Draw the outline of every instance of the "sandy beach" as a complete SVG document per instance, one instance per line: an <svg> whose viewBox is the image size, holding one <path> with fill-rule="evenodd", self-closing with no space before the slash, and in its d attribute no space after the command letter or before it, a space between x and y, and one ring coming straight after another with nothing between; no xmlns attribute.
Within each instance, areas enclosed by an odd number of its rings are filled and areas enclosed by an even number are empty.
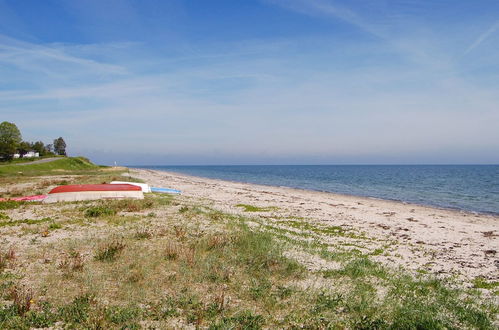
<svg viewBox="0 0 499 330"><path fill-rule="evenodd" d="M459 212L391 201L296 189L231 182L145 169L102 168L80 159L69 158L58 161L56 169L43 164L33 166L28 172L1 177L0 197L5 198L43 193L55 187L71 184L95 184L114 181L143 181L155 187L175 188L182 191L181 195L146 193L143 199L127 199L66 202L52 204L6 201L0 206L0 313L0 328L121 328L192 329L207 328L262 329L301 328L320 329L331 328L432 329L436 328L495 329L498 323L497 312L499 275L497 216ZM81 169L66 169L79 164Z"/></svg>
<svg viewBox="0 0 499 330"><path fill-rule="evenodd" d="M139 169L131 169L130 174L143 180L153 186L168 187L181 190L184 197L203 200L206 204L218 210L235 214L254 215L273 225L291 232L312 228L314 233L313 239L325 242L334 249L334 246L356 249L369 254L376 260L393 267L401 266L408 270L436 274L440 276L456 276L466 281L471 280L479 276L492 281L499 281L499 247L498 232L499 217L493 215L477 214L384 200L280 187L266 186L209 179L162 171ZM325 264L322 259L296 253L295 257L312 269L322 269L335 266ZM327 228L340 229L346 235L327 235ZM247 212L241 204L263 208L254 212Z"/></svg>

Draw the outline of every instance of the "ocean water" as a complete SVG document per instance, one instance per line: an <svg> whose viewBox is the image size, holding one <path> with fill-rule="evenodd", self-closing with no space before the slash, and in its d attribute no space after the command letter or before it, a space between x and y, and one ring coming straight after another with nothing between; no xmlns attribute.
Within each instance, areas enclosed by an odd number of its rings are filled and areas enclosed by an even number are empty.
<svg viewBox="0 0 499 330"><path fill-rule="evenodd" d="M247 166L134 166L136 167L176 172L196 176L257 184L298 188L401 201L440 207L457 209L475 212L499 214L499 165L316 165L249 165Z"/></svg>

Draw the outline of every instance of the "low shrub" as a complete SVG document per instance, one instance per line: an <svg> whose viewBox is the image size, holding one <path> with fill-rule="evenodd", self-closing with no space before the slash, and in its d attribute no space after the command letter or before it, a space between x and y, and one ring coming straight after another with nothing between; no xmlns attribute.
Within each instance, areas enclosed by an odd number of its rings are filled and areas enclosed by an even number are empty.
<svg viewBox="0 0 499 330"><path fill-rule="evenodd" d="M116 214L118 212L114 209L109 207L103 206L94 206L87 208L85 211L85 216L88 217L95 217L93 218L104 216L111 216Z"/></svg>
<svg viewBox="0 0 499 330"><path fill-rule="evenodd" d="M112 242L104 245L100 247L97 251L95 256L95 260L102 261L110 262L115 260L118 255L119 255L126 246L123 242L119 241L112 241Z"/></svg>

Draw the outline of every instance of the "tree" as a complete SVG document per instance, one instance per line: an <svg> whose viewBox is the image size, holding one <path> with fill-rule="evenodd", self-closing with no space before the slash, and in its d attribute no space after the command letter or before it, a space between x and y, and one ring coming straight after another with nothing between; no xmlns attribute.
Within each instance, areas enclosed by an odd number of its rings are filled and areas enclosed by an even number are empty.
<svg viewBox="0 0 499 330"><path fill-rule="evenodd" d="M32 147L30 143L25 141L23 141L19 143L17 147L17 150L21 156L23 156L28 153L28 152L32 150Z"/></svg>
<svg viewBox="0 0 499 330"><path fill-rule="evenodd" d="M36 152L38 152L40 156L44 156L48 153L46 147L42 141L38 141L32 144L32 149Z"/></svg>
<svg viewBox="0 0 499 330"><path fill-rule="evenodd" d="M63 155L66 156L66 144L63 138L62 137L58 137L60 138L55 139L53 144L54 152L59 155Z"/></svg>
<svg viewBox="0 0 499 330"><path fill-rule="evenodd" d="M55 153L54 152L53 144L50 144L46 145L46 147L47 153L51 154Z"/></svg>
<svg viewBox="0 0 499 330"><path fill-rule="evenodd" d="M16 125L12 123L4 121L4 122L0 123L0 158L9 160L12 159L13 155L17 150L17 148L22 141L22 137L20 132Z"/></svg>

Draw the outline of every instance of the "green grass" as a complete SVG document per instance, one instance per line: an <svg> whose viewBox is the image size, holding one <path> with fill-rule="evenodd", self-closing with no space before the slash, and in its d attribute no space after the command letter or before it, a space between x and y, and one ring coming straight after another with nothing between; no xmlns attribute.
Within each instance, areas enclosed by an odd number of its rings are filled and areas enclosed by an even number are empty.
<svg viewBox="0 0 499 330"><path fill-rule="evenodd" d="M113 216L120 212L140 212L159 206L165 206L171 204L171 197L161 197L147 196L143 199L133 199L111 200L104 200L96 202L95 205L81 208L85 216L95 218Z"/></svg>
<svg viewBox="0 0 499 330"><path fill-rule="evenodd" d="M244 212L267 212L274 211L278 210L278 208L274 206L264 207L259 207L251 205L245 204L237 204L236 207L239 207L244 208Z"/></svg>
<svg viewBox="0 0 499 330"><path fill-rule="evenodd" d="M17 164L7 165L0 165L0 176L34 176L59 174L66 172L76 172L81 173L87 171L94 171L99 169L99 166L91 163L88 159L81 157L68 157L45 163L21 165Z"/></svg>
<svg viewBox="0 0 499 330"><path fill-rule="evenodd" d="M1 221L0 223L0 227L11 226L15 226L23 224L27 224L30 225L42 223L47 222L52 222L53 220L49 217L44 217L46 218L38 219L25 219L19 220Z"/></svg>
<svg viewBox="0 0 499 330"><path fill-rule="evenodd" d="M21 164L26 163L31 163L31 162L47 158L65 157L64 156L50 155L46 155L48 156L43 156L35 158L21 158L13 159L6 161L0 161L0 166L5 165Z"/></svg>
<svg viewBox="0 0 499 330"><path fill-rule="evenodd" d="M19 208L21 206L26 204L27 203L23 201L19 201L7 200L5 201L0 201L0 210L4 210L15 209Z"/></svg>
<svg viewBox="0 0 499 330"><path fill-rule="evenodd" d="M92 206L85 209L85 216L88 217L92 217L97 218L95 217L110 216L114 215L118 212L116 210L107 206L103 205L98 205L100 206Z"/></svg>
<svg viewBox="0 0 499 330"><path fill-rule="evenodd" d="M325 235L333 237L335 236L346 237L354 239L369 239L365 235L361 234L357 234L351 230L347 230L339 226L334 226L318 225L305 221L288 220L284 221L279 221L278 224L283 225L308 232L312 232L316 234Z"/></svg>
<svg viewBox="0 0 499 330"><path fill-rule="evenodd" d="M494 289L499 288L499 281L488 281L481 277L478 277L474 279L473 284L475 288L488 289Z"/></svg>

